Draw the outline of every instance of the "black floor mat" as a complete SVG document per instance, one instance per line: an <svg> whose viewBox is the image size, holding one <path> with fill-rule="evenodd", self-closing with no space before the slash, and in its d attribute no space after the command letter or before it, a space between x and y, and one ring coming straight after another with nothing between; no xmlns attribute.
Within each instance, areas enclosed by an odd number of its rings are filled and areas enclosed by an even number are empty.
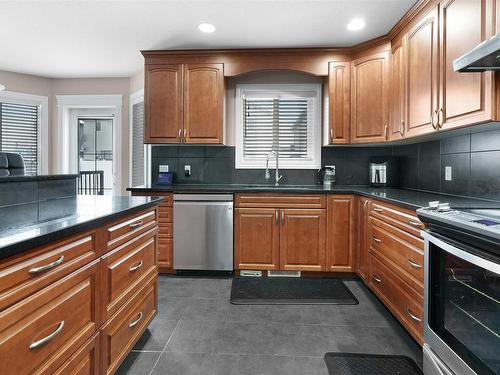
<svg viewBox="0 0 500 375"><path fill-rule="evenodd" d="M408 357L395 355L376 355L366 354L344 353L327 353L324 358L330 375L423 375L423 373L415 362Z"/></svg>
<svg viewBox="0 0 500 375"><path fill-rule="evenodd" d="M358 301L344 283L338 279L312 278L266 278L238 277L233 279L232 283L230 303L234 304L261 305L269 304L271 305L284 304L336 304L351 305L358 304Z"/></svg>

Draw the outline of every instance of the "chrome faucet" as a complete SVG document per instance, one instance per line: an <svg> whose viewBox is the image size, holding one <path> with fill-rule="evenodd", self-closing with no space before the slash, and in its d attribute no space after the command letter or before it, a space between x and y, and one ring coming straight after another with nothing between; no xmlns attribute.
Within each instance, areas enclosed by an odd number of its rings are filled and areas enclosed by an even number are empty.
<svg viewBox="0 0 500 375"><path fill-rule="evenodd" d="M275 176L275 186L279 186L279 182L280 182L283 176L279 174L279 156L277 152L275 151L271 151L267 156L266 163L265 180L270 179L269 163L270 159L274 157L276 161Z"/></svg>

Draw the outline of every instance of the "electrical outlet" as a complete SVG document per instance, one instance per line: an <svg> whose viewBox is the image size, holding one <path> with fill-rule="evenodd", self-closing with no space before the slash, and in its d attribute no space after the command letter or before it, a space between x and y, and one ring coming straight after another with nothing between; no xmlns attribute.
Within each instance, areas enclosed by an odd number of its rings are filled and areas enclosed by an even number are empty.
<svg viewBox="0 0 500 375"><path fill-rule="evenodd" d="M445 181L452 181L452 167L450 166L445 166Z"/></svg>
<svg viewBox="0 0 500 375"><path fill-rule="evenodd" d="M169 165L159 165L159 172L169 172Z"/></svg>
<svg viewBox="0 0 500 375"><path fill-rule="evenodd" d="M191 175L191 166L189 165L185 165L184 168L185 175L186 177L190 177Z"/></svg>

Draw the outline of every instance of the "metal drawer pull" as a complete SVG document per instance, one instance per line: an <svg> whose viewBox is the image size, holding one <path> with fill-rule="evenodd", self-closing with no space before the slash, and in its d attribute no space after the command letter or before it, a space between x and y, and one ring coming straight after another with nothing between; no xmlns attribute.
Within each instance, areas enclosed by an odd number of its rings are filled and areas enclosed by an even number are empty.
<svg viewBox="0 0 500 375"><path fill-rule="evenodd" d="M29 349L32 350L37 349L43 346L49 342L53 339L63 330L65 323L64 321L61 321L55 331L53 332L49 335L42 339L30 344Z"/></svg>
<svg viewBox="0 0 500 375"><path fill-rule="evenodd" d="M186 140L187 136L187 129L184 129L184 140Z"/></svg>
<svg viewBox="0 0 500 375"><path fill-rule="evenodd" d="M418 269L421 269L422 267L423 266L419 264L414 262L410 259L408 259L408 263L412 266Z"/></svg>
<svg viewBox="0 0 500 375"><path fill-rule="evenodd" d="M382 242L383 241L375 237L373 237L373 240L378 243Z"/></svg>
<svg viewBox="0 0 500 375"><path fill-rule="evenodd" d="M420 227L422 226L422 223L412 220L409 220L409 224Z"/></svg>
<svg viewBox="0 0 500 375"><path fill-rule="evenodd" d="M410 317L414 320L418 322L421 322L422 320L416 316L411 313L410 309L407 309L407 312Z"/></svg>
<svg viewBox="0 0 500 375"><path fill-rule="evenodd" d="M143 314L144 313L140 312L138 318L136 320L129 324L129 328L133 328L134 327L139 323L143 316Z"/></svg>
<svg viewBox="0 0 500 375"><path fill-rule="evenodd" d="M383 212L383 209L379 208L373 208L373 211L378 212Z"/></svg>
<svg viewBox="0 0 500 375"><path fill-rule="evenodd" d="M375 275L372 275L372 279L378 283L381 283L382 281L380 278Z"/></svg>
<svg viewBox="0 0 500 375"><path fill-rule="evenodd" d="M142 224L143 226L143 220L139 220L139 221L129 224L129 227L132 229L134 229L141 226Z"/></svg>
<svg viewBox="0 0 500 375"><path fill-rule="evenodd" d="M143 266L143 261L141 260L140 262L135 265L130 266L129 271L129 272L133 272L137 270L138 269Z"/></svg>
<svg viewBox="0 0 500 375"><path fill-rule="evenodd" d="M179 129L178 136L179 140L183 139L181 137L181 135L182 129Z"/></svg>
<svg viewBox="0 0 500 375"><path fill-rule="evenodd" d="M330 138L332 141L334 137L333 136L333 131L331 127L330 130Z"/></svg>
<svg viewBox="0 0 500 375"><path fill-rule="evenodd" d="M63 255L58 258L58 259L51 263L47 264L43 266L33 268L28 271L30 274L34 274L43 272L51 269L61 264L64 260L64 255Z"/></svg>
<svg viewBox="0 0 500 375"><path fill-rule="evenodd" d="M281 214L282 223L285 223L285 214L283 210L282 209Z"/></svg>

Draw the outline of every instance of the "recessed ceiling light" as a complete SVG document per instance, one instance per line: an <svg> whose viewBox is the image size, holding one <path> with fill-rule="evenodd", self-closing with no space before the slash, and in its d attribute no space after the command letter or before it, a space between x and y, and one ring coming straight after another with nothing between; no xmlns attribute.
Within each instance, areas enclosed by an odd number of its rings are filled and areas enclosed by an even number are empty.
<svg viewBox="0 0 500 375"><path fill-rule="evenodd" d="M198 28L201 32L206 33L213 33L216 29L216 28L213 24L207 23L202 23L198 25Z"/></svg>
<svg viewBox="0 0 500 375"><path fill-rule="evenodd" d="M359 18L354 18L356 19L352 19L347 25L347 29L351 31L355 31L363 29L365 26L365 22L363 19Z"/></svg>
<svg viewBox="0 0 500 375"><path fill-rule="evenodd" d="M1 91L5 90L5 86L1 84L0 85L0 91Z"/></svg>

